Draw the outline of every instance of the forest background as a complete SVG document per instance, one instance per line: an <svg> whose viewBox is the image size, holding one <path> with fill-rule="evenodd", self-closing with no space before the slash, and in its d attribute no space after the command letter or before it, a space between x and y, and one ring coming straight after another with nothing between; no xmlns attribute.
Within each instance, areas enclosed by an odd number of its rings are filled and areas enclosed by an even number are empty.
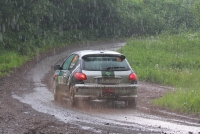
<svg viewBox="0 0 200 134"><path fill-rule="evenodd" d="M0 52L13 51L21 55L26 55L38 51L38 48L47 47L47 48L76 41L95 40L105 38L114 38L129 37L137 35L143 36L160 34L167 31L171 33L177 33L190 30L194 30L198 28L197 17L194 12L194 9L198 9L197 4L192 0L114 0L42 0L0 0Z"/></svg>
<svg viewBox="0 0 200 134"><path fill-rule="evenodd" d="M127 46L120 50L126 54L128 59L135 59L131 63L138 73L141 80L148 81L180 88L191 89L191 86L184 87L182 83L186 83L195 77L191 73L185 74L192 67L193 74L199 73L200 63L198 56L200 44L199 34L200 14L200 2L197 0L0 0L0 77L7 75L12 72L12 69L20 66L40 53L51 49L61 47L78 42L113 39L118 39L122 38L131 39L131 41L127 42ZM160 100L154 103L164 107L181 111L184 108L183 112L200 113L200 109L199 105L200 101L200 84L196 85L200 78L195 76L196 82L189 85L193 85L191 92L184 95L182 90L176 90L180 92L179 96L173 97L174 92L170 93L164 97L164 101ZM163 55L167 56L169 53L174 60L177 55L176 60L170 62L170 60L162 64L156 64L160 63L169 57L162 57ZM160 60L156 62L156 57L152 53L160 54ZM133 54L129 52L131 50L139 54L133 58ZM150 54L145 58L145 51L153 52ZM177 54L179 51L184 52L188 52L184 58L184 53ZM191 79L179 78L181 76L187 76ZM192 96L185 99L190 93ZM170 48L170 51L162 51L167 49ZM189 47L194 49L189 52ZM149 49L149 46L152 46L153 50ZM176 101L171 98L179 98ZM191 43L196 47L191 47ZM173 71L170 74L169 69ZM155 64L157 68L155 70ZM171 103L169 100L173 100ZM142 56L137 58L137 56Z"/></svg>

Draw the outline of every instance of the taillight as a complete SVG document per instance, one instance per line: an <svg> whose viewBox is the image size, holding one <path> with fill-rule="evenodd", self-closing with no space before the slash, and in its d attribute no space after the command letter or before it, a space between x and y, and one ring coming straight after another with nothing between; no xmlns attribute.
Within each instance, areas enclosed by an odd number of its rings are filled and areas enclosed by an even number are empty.
<svg viewBox="0 0 200 134"><path fill-rule="evenodd" d="M129 80L133 80L131 81L136 80L137 80L137 77L135 73L131 73L129 76Z"/></svg>
<svg viewBox="0 0 200 134"><path fill-rule="evenodd" d="M74 77L78 80L87 80L87 78L85 74L83 73L76 72L75 74L74 72Z"/></svg>
<svg viewBox="0 0 200 134"><path fill-rule="evenodd" d="M53 78L54 80L59 76L57 74L54 74Z"/></svg>

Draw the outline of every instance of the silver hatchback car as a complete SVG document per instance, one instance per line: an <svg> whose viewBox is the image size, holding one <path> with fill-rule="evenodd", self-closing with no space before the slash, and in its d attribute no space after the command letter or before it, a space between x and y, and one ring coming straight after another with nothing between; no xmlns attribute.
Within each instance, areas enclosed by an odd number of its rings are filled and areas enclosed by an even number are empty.
<svg viewBox="0 0 200 134"><path fill-rule="evenodd" d="M131 68L129 64L124 55L114 51L101 50L85 50L81 51L78 51L71 54L65 59L62 65L54 65L55 72L53 77L54 81L54 100L61 100L65 97L69 98L71 106L76 105L77 98L89 100L108 100L125 101L125 104L129 107L134 108L136 107L137 87L137 76Z"/></svg>

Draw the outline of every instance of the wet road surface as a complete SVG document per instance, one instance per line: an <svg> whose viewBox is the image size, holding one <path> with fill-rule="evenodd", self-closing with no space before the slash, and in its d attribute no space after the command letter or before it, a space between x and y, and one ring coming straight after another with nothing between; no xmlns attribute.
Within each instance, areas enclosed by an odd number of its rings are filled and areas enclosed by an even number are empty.
<svg viewBox="0 0 200 134"><path fill-rule="evenodd" d="M24 92L21 94L15 93L14 92L12 96L22 102L30 105L34 109L40 112L45 113L51 115L61 121L78 125L83 129L89 130L93 133L121 133L125 134L134 133L188 133L200 133L200 125L198 122L199 119L191 119L197 122L191 122L187 120L175 119L169 115L173 113L166 113L170 116L158 116L146 113L139 109L145 109L145 107L138 106L138 110L128 109L126 108L124 102L115 102L117 103L101 101L85 102L80 103L78 107L74 108L70 108L68 105L68 101L66 98L62 104L54 101L53 98L52 89L48 88L42 81L46 74L48 74L51 70L53 65L61 59L65 57L69 54L74 51L86 49L96 49L103 50L107 49L111 50L115 50L124 45L126 43L108 43L110 44L94 45L96 46L91 45L81 46L74 48L53 56L46 58L40 62L33 68L30 70L26 70L29 72L25 77L29 81L33 82L34 86L30 89L18 89ZM149 87L141 82L138 90L143 88L147 88L157 90L163 90L157 87ZM166 89L162 87L164 91Z"/></svg>

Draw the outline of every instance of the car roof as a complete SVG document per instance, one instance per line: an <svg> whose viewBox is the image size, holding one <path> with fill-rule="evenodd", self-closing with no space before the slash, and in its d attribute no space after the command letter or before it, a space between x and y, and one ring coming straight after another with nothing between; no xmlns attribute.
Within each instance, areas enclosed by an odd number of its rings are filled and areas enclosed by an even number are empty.
<svg viewBox="0 0 200 134"><path fill-rule="evenodd" d="M121 53L109 50L82 50L80 51L74 52L80 55L81 57L85 55L89 55L98 54L105 54L118 55L123 55Z"/></svg>

